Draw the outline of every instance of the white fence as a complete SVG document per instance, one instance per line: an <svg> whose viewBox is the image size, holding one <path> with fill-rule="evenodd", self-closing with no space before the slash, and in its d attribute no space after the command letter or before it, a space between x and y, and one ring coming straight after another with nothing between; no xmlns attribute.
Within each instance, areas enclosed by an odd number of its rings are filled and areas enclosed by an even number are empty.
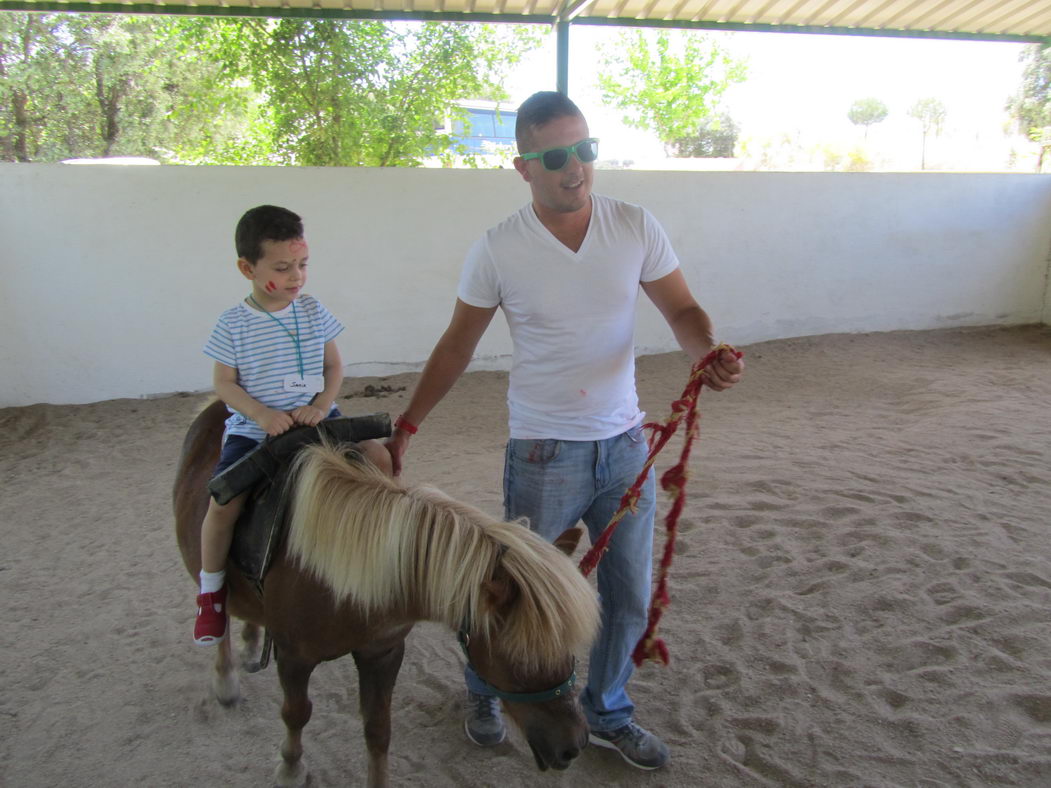
<svg viewBox="0 0 1051 788"><path fill-rule="evenodd" d="M243 296L247 285L234 268L233 227L244 209L264 202L284 205L304 215L311 248L310 291L323 300L349 327L339 342L350 377L419 369L449 320L462 256L481 231L528 201L528 189L513 170L451 170L182 167L90 167L0 164L0 253L4 306L0 314L0 406L84 402L209 388L211 364L199 350L219 313ZM647 206L667 228L695 294L717 323L719 338L740 345L774 338L825 333L1049 322L1048 282L1051 241L1051 175L696 173L599 171L595 190ZM636 341L640 353L671 351L675 340L644 296ZM503 320L496 320L479 347L473 368L506 368L511 350Z"/></svg>

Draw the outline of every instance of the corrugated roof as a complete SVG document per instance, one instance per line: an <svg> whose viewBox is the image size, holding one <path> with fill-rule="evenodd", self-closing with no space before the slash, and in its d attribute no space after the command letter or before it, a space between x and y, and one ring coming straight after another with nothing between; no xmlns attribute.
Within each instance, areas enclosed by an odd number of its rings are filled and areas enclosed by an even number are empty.
<svg viewBox="0 0 1051 788"><path fill-rule="evenodd" d="M547 23L572 20L576 24L604 24L676 26L732 30L777 30L785 32L838 33L1040 41L1051 38L1051 0L351 0L163 0L128 2L96 2L49 0L0 0L0 10L107 12L218 15L314 16L332 18L403 18Z"/></svg>

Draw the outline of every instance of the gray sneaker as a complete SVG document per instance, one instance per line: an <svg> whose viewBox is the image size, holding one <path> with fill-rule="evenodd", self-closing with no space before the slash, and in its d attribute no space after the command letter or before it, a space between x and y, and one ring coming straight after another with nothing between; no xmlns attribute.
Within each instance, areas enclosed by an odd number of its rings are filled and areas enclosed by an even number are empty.
<svg viewBox="0 0 1051 788"><path fill-rule="evenodd" d="M602 747L617 750L628 763L640 769L649 770L657 769L667 764L669 757L669 751L666 745L655 735L630 720L626 725L611 731L591 731L589 735L589 743Z"/></svg>
<svg viewBox="0 0 1051 788"><path fill-rule="evenodd" d="M471 741L477 745L485 747L494 746L503 742L506 736L506 731L501 712L499 698L478 694L468 691L467 695L465 729L466 734Z"/></svg>

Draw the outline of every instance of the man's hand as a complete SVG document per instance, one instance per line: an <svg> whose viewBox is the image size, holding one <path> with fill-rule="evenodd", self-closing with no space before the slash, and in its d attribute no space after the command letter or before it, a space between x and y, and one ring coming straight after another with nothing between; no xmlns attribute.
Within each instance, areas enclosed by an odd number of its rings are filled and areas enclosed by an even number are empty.
<svg viewBox="0 0 1051 788"><path fill-rule="evenodd" d="M288 413L268 408L266 408L255 421L268 435L273 436L281 435L293 426L294 422L292 416Z"/></svg>
<svg viewBox="0 0 1051 788"><path fill-rule="evenodd" d="M307 426L315 426L325 418L325 414L321 409L314 405L308 404L297 408L292 411L290 415L295 424Z"/></svg>
<svg viewBox="0 0 1051 788"><path fill-rule="evenodd" d="M398 477L402 470L402 459L408 447L411 436L407 431L397 428L396 427L393 433L385 442L385 446L391 456L393 476Z"/></svg>
<svg viewBox="0 0 1051 788"><path fill-rule="evenodd" d="M744 360L737 358L731 351L723 349L714 361L707 366L702 374L705 385L716 391L723 391L730 388L739 381L744 371Z"/></svg>

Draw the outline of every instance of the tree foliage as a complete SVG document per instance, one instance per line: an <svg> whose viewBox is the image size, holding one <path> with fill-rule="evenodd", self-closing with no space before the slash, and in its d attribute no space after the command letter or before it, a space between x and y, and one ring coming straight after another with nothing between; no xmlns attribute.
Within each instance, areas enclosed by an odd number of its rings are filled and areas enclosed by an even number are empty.
<svg viewBox="0 0 1051 788"><path fill-rule="evenodd" d="M922 130L921 161L921 169L925 169L926 161L926 148L928 135L932 132L936 135L940 134L946 117L946 109L943 103L935 98L924 98L916 101L907 112L908 116L915 119L920 123Z"/></svg>
<svg viewBox="0 0 1051 788"><path fill-rule="evenodd" d="M1051 147L1051 44L1026 46L1020 57L1025 64L1019 91L1008 104L1008 108L1027 137L1038 143L1040 150L1037 163L1037 170L1042 171L1046 153Z"/></svg>
<svg viewBox="0 0 1051 788"><path fill-rule="evenodd" d="M920 122L924 135L931 133L939 134L946 118L946 109L943 103L935 98L924 98L916 101L908 111L908 116Z"/></svg>
<svg viewBox="0 0 1051 788"><path fill-rule="evenodd" d="M486 25L450 23L390 24L377 21L325 21L302 19L224 21L217 51L229 74L247 79L266 100L272 158L281 163L306 165L383 166L415 166L427 155L448 149L452 139L438 128L442 119L455 112L455 100L481 97L505 98L501 84L503 74L540 40L531 28L499 29Z"/></svg>
<svg viewBox="0 0 1051 788"><path fill-rule="evenodd" d="M673 156L678 157L728 158L734 156L734 151L739 132L738 126L728 114L724 113L702 119L696 134L673 141L671 146Z"/></svg>
<svg viewBox="0 0 1051 788"><path fill-rule="evenodd" d="M155 156L158 150L175 147L206 135L215 136L244 97L239 97L237 89L218 82L219 65L187 49L179 23L147 16L79 15L0 13L0 136L0 157L16 161L56 161L64 158L127 155Z"/></svg>
<svg viewBox="0 0 1051 788"><path fill-rule="evenodd" d="M535 28L500 29L478 24L423 24L285 19L171 19L145 16L33 14L0 13L0 158L18 161L54 161L72 157L136 155L187 163L410 166L449 149L450 138L437 129L443 119L456 113L455 101L466 98L503 98L502 78L526 51L540 42Z"/></svg>
<svg viewBox="0 0 1051 788"><path fill-rule="evenodd" d="M852 124L864 126L866 138L869 127L885 120L888 114L888 110L885 104L878 99L872 97L857 100L853 103L848 112L848 118Z"/></svg>
<svg viewBox="0 0 1051 788"><path fill-rule="evenodd" d="M602 50L603 71L597 80L605 103L616 106L624 112L623 120L628 126L654 131L672 154L678 141L697 136L703 120L714 113L723 94L733 83L742 82L747 77L745 64L733 58L708 37L689 31L673 35L666 31L633 30L621 33L615 46Z"/></svg>

